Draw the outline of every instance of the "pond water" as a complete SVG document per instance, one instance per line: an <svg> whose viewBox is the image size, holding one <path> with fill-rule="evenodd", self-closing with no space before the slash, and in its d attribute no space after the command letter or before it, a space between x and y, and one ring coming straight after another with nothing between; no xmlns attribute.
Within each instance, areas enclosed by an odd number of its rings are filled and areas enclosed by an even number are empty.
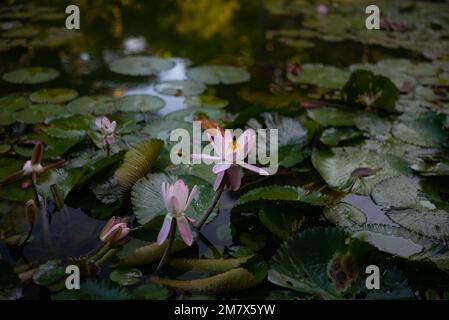
<svg viewBox="0 0 449 320"><path fill-rule="evenodd" d="M74 1L81 11L81 30L70 32L64 29L66 1L19 2L1 8L0 75L21 68L36 66L56 69L60 73L56 80L32 84L1 80L0 97L29 97L40 89L67 88L76 90L77 95L60 103L49 102L53 107L67 107L74 114L46 114L42 108L34 113L44 121L35 121L23 110L6 103L1 111L0 150L2 179L20 169L31 154L32 144L41 139L48 149L44 162L48 164L62 158L67 163L50 184L57 183L65 198L65 208L57 209L50 191L44 191L47 205L35 222L31 241L21 249L11 243L19 236L27 233L29 226L22 207L31 196L18 185L0 185L0 262L4 270L30 263L36 268L49 260L61 260L63 265L75 257L82 257L101 244L99 232L111 216L128 216L133 230L125 251L155 242L162 221L154 211L147 217L141 207L152 212L151 194L128 188L128 196L119 201L116 192L117 181L110 180L129 148L145 138L167 138L173 121L187 126L199 114L224 127L278 126L281 140L292 136L293 143L282 145L281 167L275 176L265 177L245 173L240 191L224 191L219 204L218 216L206 224L194 245L177 256L193 259L228 259L258 253L270 275L253 288L240 292L201 292L200 298L268 298L281 299L353 297L333 288L329 289L328 258L323 258L324 282L316 280L329 297L302 286L303 272L312 277L314 272L275 268L282 256L278 250L283 242L308 229L326 227L336 233L366 228L387 235L383 241L402 239L416 250L426 248L420 256L402 256L373 240L360 238L382 252L381 262L398 265L411 285L396 295L395 287L390 298L414 298L415 288L423 298L431 289L441 294L449 292L449 278L446 274L448 257L446 241L449 236L449 194L444 181L448 174L447 131L449 69L448 20L442 13L445 4L432 1L428 8L414 2L380 2L390 20L382 20L383 28L366 36L363 29L366 2L328 5L329 13L320 15L313 1L202 0L190 1ZM205 85L204 98L187 97L189 88L182 81L175 94L165 94L159 83L190 80L189 69L205 65L231 65L248 71L251 79L235 84ZM369 84L368 88L382 84L380 100L361 107L344 85L348 80L358 90L365 87L349 75L363 64L364 68L384 77ZM136 66L130 64L120 72L112 72L111 62L129 55L160 57L170 62L172 67L144 76L123 75ZM107 157L93 132L94 117L103 115L117 121L120 141L112 150L114 156ZM200 178L201 188L212 195L211 174L166 164L168 146L153 171L190 177L190 187ZM163 99L163 107L148 112L113 110L121 96L150 95ZM42 285L35 277L24 274L22 284L0 285L0 298L31 297L19 288ZM171 282L148 288L157 298L193 298ZM165 277L193 280L211 275L206 271L180 271L171 265L166 271ZM156 265L153 261L138 267L143 274L136 282L122 288L130 292L149 280ZM417 22L410 31L384 30L404 19L406 24L430 12L433 18ZM284 245L287 255L306 263L312 256L297 256L307 245L296 247ZM108 278L115 265L107 262L98 278ZM67 298L62 290L46 284L54 298ZM364 177L355 176L354 169L367 167L374 172ZM78 97L105 96L90 105ZM434 271L425 282L415 270ZM283 118L296 119L299 127L285 125ZM311 251L323 249L315 243L307 243ZM343 245L333 251L343 254L349 249ZM427 34L424 23L432 24L434 30ZM198 210L207 208L201 198ZM130 293L122 293L121 298L130 298ZM335 71L321 66L335 66Z"/></svg>

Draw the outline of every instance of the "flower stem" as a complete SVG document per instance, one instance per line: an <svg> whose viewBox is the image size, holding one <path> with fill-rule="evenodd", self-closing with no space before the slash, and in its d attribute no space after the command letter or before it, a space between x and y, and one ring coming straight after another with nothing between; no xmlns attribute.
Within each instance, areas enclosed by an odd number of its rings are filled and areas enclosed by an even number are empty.
<svg viewBox="0 0 449 320"><path fill-rule="evenodd" d="M218 189L211 205L203 216L199 222L196 226L197 229L201 229L201 228L207 220L212 212L216 206L224 190L225 184L226 183L222 182Z"/></svg>
<svg viewBox="0 0 449 320"><path fill-rule="evenodd" d="M111 154L111 148L109 143L107 141L106 143L106 150L107 156L108 158Z"/></svg>
<svg viewBox="0 0 449 320"><path fill-rule="evenodd" d="M117 253L117 249L110 249L105 255L95 262L95 265L99 267L106 262L110 260L115 257Z"/></svg>
<svg viewBox="0 0 449 320"><path fill-rule="evenodd" d="M176 230L176 219L173 218L170 226L168 244L164 253L155 272L157 274L160 272L167 261L169 255L175 238Z"/></svg>
<svg viewBox="0 0 449 320"><path fill-rule="evenodd" d="M108 242L104 244L100 248L95 255L94 255L89 259L95 261L100 259L101 258L111 249L111 245L110 242Z"/></svg>

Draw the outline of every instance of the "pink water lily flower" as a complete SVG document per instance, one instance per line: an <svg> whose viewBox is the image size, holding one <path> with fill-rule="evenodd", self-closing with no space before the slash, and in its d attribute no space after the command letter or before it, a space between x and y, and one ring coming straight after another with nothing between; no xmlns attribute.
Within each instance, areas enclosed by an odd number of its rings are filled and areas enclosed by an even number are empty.
<svg viewBox="0 0 449 320"><path fill-rule="evenodd" d="M231 130L225 130L224 137L221 132L218 128L212 132L214 133L208 132L209 139L214 150L217 156L211 156L207 154L194 154L191 156L195 159L200 159L215 160L219 162L213 166L213 173L217 175L214 185L214 189L216 192L223 182L229 187L235 190L239 189L241 182L241 178L240 167L255 172L260 175L270 175L267 171L254 165L244 162L244 160L253 146L256 140L256 136L253 130L249 129L244 131L238 138L232 135Z"/></svg>
<svg viewBox="0 0 449 320"><path fill-rule="evenodd" d="M182 180L178 180L172 185L165 182L161 184L161 191L163 200L168 212L165 218L156 242L160 245L165 241L168 236L173 219L175 219L180 234L185 243L189 246L192 244L193 240L192 234L190 229L189 222L195 222L192 218L185 216L185 212L197 193L197 186L195 185L192 189L189 196L189 192L188 188Z"/></svg>
<svg viewBox="0 0 449 320"><path fill-rule="evenodd" d="M317 4L316 10L318 14L323 15L327 15L328 13L328 7L326 5L322 4L318 5Z"/></svg>
<svg viewBox="0 0 449 320"><path fill-rule="evenodd" d="M124 219L113 217L107 222L107 223L104 227L100 233L100 239L104 242L116 242L123 239L129 234L130 230L130 229Z"/></svg>
<svg viewBox="0 0 449 320"><path fill-rule="evenodd" d="M114 133L116 128L116 121L112 121L112 122L105 116L101 116L103 117L97 117L95 121L95 123L96 127L100 130L106 143L110 145L114 143L115 139Z"/></svg>

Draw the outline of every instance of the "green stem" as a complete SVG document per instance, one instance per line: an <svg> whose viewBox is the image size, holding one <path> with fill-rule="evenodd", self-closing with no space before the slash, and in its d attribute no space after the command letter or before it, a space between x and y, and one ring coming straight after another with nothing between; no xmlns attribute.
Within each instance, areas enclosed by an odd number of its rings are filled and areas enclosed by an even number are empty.
<svg viewBox="0 0 449 320"><path fill-rule="evenodd" d="M110 242L107 242L101 247L95 255L90 258L90 260L96 261L103 257L111 248L111 246Z"/></svg>
<svg viewBox="0 0 449 320"><path fill-rule="evenodd" d="M117 250L118 249L110 249L104 256L95 262L95 265L99 267L106 262L110 260L114 257L116 256Z"/></svg>
<svg viewBox="0 0 449 320"><path fill-rule="evenodd" d="M169 255L175 238L176 230L176 219L173 218L171 222L169 233L168 238L169 236L168 243L168 244L164 253L155 272L156 275L160 272L167 261Z"/></svg>
<svg viewBox="0 0 449 320"><path fill-rule="evenodd" d="M211 205L203 216L199 222L196 226L197 229L201 229L204 224L207 220L212 212L216 206L224 190L225 183L224 182L224 178L223 180L217 191L215 196Z"/></svg>

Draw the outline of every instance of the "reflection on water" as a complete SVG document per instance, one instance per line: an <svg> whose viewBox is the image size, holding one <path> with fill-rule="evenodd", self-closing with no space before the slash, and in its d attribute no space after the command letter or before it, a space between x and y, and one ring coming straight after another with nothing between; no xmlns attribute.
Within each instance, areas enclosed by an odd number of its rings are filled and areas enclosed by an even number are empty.
<svg viewBox="0 0 449 320"><path fill-rule="evenodd" d="M348 203L357 208L363 211L367 217L367 223L378 224L397 225L391 221L385 213L380 206L378 206L372 201L371 197L353 194L349 194L342 199L342 202Z"/></svg>

